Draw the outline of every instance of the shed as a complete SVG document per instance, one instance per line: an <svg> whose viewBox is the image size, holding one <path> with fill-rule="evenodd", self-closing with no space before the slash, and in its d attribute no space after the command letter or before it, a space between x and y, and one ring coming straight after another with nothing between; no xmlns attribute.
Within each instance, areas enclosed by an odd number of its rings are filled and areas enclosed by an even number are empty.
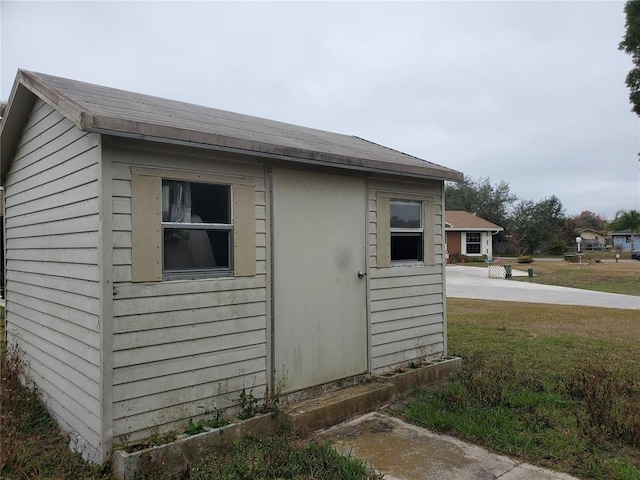
<svg viewBox="0 0 640 480"><path fill-rule="evenodd" d="M461 255L473 257L486 255L488 257L492 257L493 247L493 236L505 229L495 224L466 211L452 211L445 212L445 220L446 248L450 259Z"/></svg>
<svg viewBox="0 0 640 480"><path fill-rule="evenodd" d="M28 358L29 372L58 422L76 437L76 445L86 458L98 461L107 459L115 439L128 434L131 440L148 436L150 428L177 428L203 412L200 407L228 407L245 387L258 397L277 382L284 383L283 392L304 392L312 387L387 371L416 358L444 356L447 352L444 277L443 181L461 181L461 173L354 136L343 135L21 70L17 74L0 132L0 165L5 192L6 316L9 343L17 343Z"/></svg>

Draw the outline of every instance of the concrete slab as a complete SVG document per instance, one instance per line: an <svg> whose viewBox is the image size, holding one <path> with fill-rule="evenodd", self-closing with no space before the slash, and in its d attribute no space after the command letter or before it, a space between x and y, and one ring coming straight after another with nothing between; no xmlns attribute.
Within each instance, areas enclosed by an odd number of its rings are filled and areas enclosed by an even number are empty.
<svg viewBox="0 0 640 480"><path fill-rule="evenodd" d="M379 412L373 412L319 433L315 437L327 440L341 452L365 460L384 475L385 480L422 480L426 479L457 480L498 479L509 480L577 480L575 477L526 464L502 455L493 454L478 446L466 443L452 437L434 433Z"/></svg>
<svg viewBox="0 0 640 480"><path fill-rule="evenodd" d="M598 307L640 310L640 297L636 296L599 292L573 288L554 286L502 279L490 279L486 268L454 265L446 267L446 297L518 302L589 306Z"/></svg>

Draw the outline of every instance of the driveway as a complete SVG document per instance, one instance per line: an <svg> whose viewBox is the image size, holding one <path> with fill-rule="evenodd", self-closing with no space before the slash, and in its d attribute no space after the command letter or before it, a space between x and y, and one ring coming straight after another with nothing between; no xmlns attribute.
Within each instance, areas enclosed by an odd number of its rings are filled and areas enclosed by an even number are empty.
<svg viewBox="0 0 640 480"><path fill-rule="evenodd" d="M623 309L640 310L640 297L636 296L599 292L573 288L545 285L519 281L511 279L498 279L488 278L488 269L483 267L473 267L457 265L448 265L446 269L446 297L519 302L570 305L576 305ZM528 276L526 273L513 270L514 275Z"/></svg>

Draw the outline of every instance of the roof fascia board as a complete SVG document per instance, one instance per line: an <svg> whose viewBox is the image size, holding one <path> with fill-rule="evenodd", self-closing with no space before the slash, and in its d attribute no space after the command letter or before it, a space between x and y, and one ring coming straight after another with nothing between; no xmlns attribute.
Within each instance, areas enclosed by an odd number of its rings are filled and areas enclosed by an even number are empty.
<svg viewBox="0 0 640 480"><path fill-rule="evenodd" d="M9 168L10 163L20 138L22 129L34 104L35 96L16 79L4 113L5 113L0 126L0 181L4 185L5 176Z"/></svg>
<svg viewBox="0 0 640 480"><path fill-rule="evenodd" d="M210 150L255 156L294 163L320 166L407 177L447 181L462 181L462 173L451 170L451 176L442 174L450 171L394 164L394 169L388 168L386 163L373 160L342 156L335 156L313 151L276 146L259 142L253 142L212 134L123 120L114 120L110 118L95 115L93 119L93 126L85 128L86 131L111 136L200 148Z"/></svg>
<svg viewBox="0 0 640 480"><path fill-rule="evenodd" d="M488 227L478 227L470 228L472 227L467 228L463 227L451 227L445 226L445 230L448 231L479 231L483 232L487 231L494 231L499 232L504 230L504 228L500 227L496 227L492 228Z"/></svg>
<svg viewBox="0 0 640 480"><path fill-rule="evenodd" d="M76 102L62 93L56 88L51 88L47 85L39 80L37 76L27 71L19 70L18 75L18 81L33 93L58 111L74 123L81 131L91 127L93 123L93 117L90 112L83 108Z"/></svg>

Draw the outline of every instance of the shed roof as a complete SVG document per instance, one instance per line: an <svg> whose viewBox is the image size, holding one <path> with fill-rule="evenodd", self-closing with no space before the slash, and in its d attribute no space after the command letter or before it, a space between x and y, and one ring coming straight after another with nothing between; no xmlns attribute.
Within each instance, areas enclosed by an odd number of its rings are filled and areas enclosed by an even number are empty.
<svg viewBox="0 0 640 480"><path fill-rule="evenodd" d="M486 230L502 231L503 228L495 224L468 212L464 211L445 211L445 230L456 231L488 231Z"/></svg>
<svg viewBox="0 0 640 480"><path fill-rule="evenodd" d="M334 133L221 110L92 84L19 69L0 131L0 160L3 180L6 174L9 160L16 146L20 132L36 96L42 99L71 120L82 130L109 135L188 145L199 147L254 155L296 163L310 164L415 177L455 181L462 181L462 173L377 144L358 137Z"/></svg>

